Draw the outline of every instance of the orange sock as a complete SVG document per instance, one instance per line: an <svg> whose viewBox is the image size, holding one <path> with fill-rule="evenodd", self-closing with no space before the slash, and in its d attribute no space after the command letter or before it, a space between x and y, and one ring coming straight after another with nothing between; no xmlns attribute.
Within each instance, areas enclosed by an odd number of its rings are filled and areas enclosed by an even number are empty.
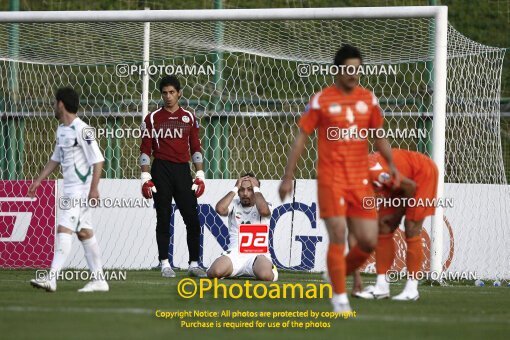
<svg viewBox="0 0 510 340"><path fill-rule="evenodd" d="M345 245L330 243L328 248L327 257L327 266L334 294L341 294L346 292L346 273L345 258L344 253L345 249Z"/></svg>
<svg viewBox="0 0 510 340"><path fill-rule="evenodd" d="M370 253L365 252L362 250L357 246L356 246L351 249L350 250L346 257L346 263L347 267L346 271L347 275L350 275L353 271L361 266L367 260L370 255Z"/></svg>
<svg viewBox="0 0 510 340"><path fill-rule="evenodd" d="M406 261L407 265L407 270L409 274L413 274L417 272L422 270L423 255L422 242L421 236L417 236L406 239L407 247L407 257Z"/></svg>
<svg viewBox="0 0 510 340"><path fill-rule="evenodd" d="M395 254L395 246L393 238L393 233L388 234L378 235L378 243L376 247L376 251L375 255L376 261L376 270L377 274L385 274L391 267L393 263Z"/></svg>

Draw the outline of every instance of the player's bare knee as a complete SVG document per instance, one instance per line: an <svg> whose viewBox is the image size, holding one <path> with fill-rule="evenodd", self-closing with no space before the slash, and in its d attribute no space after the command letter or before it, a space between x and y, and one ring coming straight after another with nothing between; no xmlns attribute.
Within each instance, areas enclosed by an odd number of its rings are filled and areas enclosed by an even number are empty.
<svg viewBox="0 0 510 340"><path fill-rule="evenodd" d="M216 278L217 276L216 277L217 273L216 270L211 267L212 268L209 268L206 272L208 278Z"/></svg>
<svg viewBox="0 0 510 340"><path fill-rule="evenodd" d="M390 226L384 223L379 223L378 226L378 231L379 235L384 235L391 234L399 227L397 226Z"/></svg>
<svg viewBox="0 0 510 340"><path fill-rule="evenodd" d="M421 223L414 221L410 221L406 220L405 223L405 232L406 238L410 238L415 237L420 235L422 230L422 223Z"/></svg>
<svg viewBox="0 0 510 340"><path fill-rule="evenodd" d="M221 278L225 276L225 275L224 271L220 270L221 269L217 266L212 266L214 267L210 267L207 271L207 274L208 278Z"/></svg>
<svg viewBox="0 0 510 340"><path fill-rule="evenodd" d="M87 239L89 239L94 236L93 231L94 230L88 229L81 229L81 230L77 232L77 236L80 241L83 241Z"/></svg>
<svg viewBox="0 0 510 340"><path fill-rule="evenodd" d="M345 219L341 218L333 217L325 219L326 226L328 231L329 241L332 243L341 244L345 243L346 233L346 224Z"/></svg>
<svg viewBox="0 0 510 340"><path fill-rule="evenodd" d="M329 233L330 242L332 243L341 244L345 243L345 229L341 228L337 228L333 229L330 229L328 235Z"/></svg>
<svg viewBox="0 0 510 340"><path fill-rule="evenodd" d="M263 270L256 274L257 279L263 281L273 281L274 275L272 271L273 270Z"/></svg>
<svg viewBox="0 0 510 340"><path fill-rule="evenodd" d="M72 234L73 232L72 230L66 227L59 225L57 228L57 233L61 233Z"/></svg>
<svg viewBox="0 0 510 340"><path fill-rule="evenodd" d="M377 243L377 238L366 238L358 240L358 244L359 248L365 252L370 253L374 250L375 250Z"/></svg>

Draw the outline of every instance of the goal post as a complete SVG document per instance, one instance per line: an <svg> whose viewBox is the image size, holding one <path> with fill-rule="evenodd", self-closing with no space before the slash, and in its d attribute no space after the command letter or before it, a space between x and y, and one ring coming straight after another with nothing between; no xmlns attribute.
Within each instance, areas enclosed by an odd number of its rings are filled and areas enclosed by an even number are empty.
<svg viewBox="0 0 510 340"><path fill-rule="evenodd" d="M0 47L0 71L5 82L13 67L17 67L21 94L15 97L9 90L0 94L0 102L5 101L7 123L2 122L0 136L5 139L13 136L12 130L22 129L27 140L23 148L24 178L30 180L42 167L54 142L51 107L52 92L58 86L75 84L82 95L82 113L91 126L125 129L139 126L143 117L160 103L156 86L161 75L138 74L118 75L117 65L134 65L147 71L149 66L199 64L207 69L205 73L182 76L185 105L192 108L200 120L204 154L214 158L206 169L212 177L200 209L204 232L202 264L207 265L225 244L226 236L211 207L232 180L246 170L253 170L262 180L270 199L277 204L271 228L275 241L273 253L284 268L319 271L323 269L325 236L318 215L314 187L316 152L315 135L298 167L295 204L278 203L276 189L299 117L312 94L333 82L332 75L316 74L303 77L298 67L314 64L321 66L330 64L335 50L345 41L359 46L369 66L399 65L399 73L361 76L362 85L372 90L379 98L388 128L416 128L421 117L432 119L432 156L439 169L438 198L470 196L501 197L498 208L484 207L484 217L501 210L502 216L490 222L496 233L503 235L502 240L489 239L497 245L494 253L504 248L504 225L510 215L503 205L508 193L502 171L499 137L492 133L500 113L493 103L499 98L501 63L505 51L471 42L447 24L447 6L395 7L257 9L4 12L0 14L0 39L10 35L5 28L14 23L19 25L21 44L20 56L12 57ZM111 247L105 265L112 267L146 267L154 262L155 248L151 227L155 222L154 212L150 208L136 211L99 212L101 223L113 224L115 231L99 230L102 242ZM429 225L430 248L429 269L438 273L452 264L449 270L473 269L487 276L504 275L499 261L485 271L483 262L492 261L489 255L471 267L470 258L459 259L474 248L473 240L477 238L476 222L471 223L464 236L458 228L465 227L461 209L475 209L475 203L467 202L445 219L445 210L439 207ZM122 139L122 145L105 139L99 143L108 155L106 167L108 179L101 181L105 192L112 196L125 190L124 194L136 196L139 190L137 153L139 138ZM176 228L173 251L179 256L174 265L186 262L187 251L183 244L182 222L177 213L171 228ZM421 138L408 140L391 139L393 147L417 150L423 142ZM9 175L13 172L8 150L0 153L1 173ZM122 243L135 243L137 251L121 255ZM131 234L116 242L114 233L122 231L126 222ZM475 144L469 138L478 134L488 140ZM15 125L12 117L24 117L25 127ZM483 90L477 93L475 77L482 77ZM433 68L431 86L425 80L431 63ZM283 229L282 224L292 224L292 231ZM141 220L150 225L140 231ZM291 247L286 255L278 247ZM453 254L453 238L458 252ZM8 267L13 259L0 264ZM33 88L31 96L22 93ZM73 258L71 265L82 264ZM13 177L1 176L6 181ZM482 171L491 173L484 177Z"/></svg>
<svg viewBox="0 0 510 340"><path fill-rule="evenodd" d="M432 157L438 168L439 175L438 177L437 198L444 198L445 157L446 129L446 95L447 73L447 44L448 16L447 7L438 7L435 14L434 31L435 38L434 55L433 103L433 136ZM430 262L430 270L436 272L442 272L443 236L443 206L436 207L435 214L432 219L432 232Z"/></svg>

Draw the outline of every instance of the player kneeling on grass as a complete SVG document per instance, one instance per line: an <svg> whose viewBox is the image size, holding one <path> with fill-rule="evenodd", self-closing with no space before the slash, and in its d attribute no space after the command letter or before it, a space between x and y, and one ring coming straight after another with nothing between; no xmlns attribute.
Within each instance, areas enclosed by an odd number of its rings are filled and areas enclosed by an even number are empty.
<svg viewBox="0 0 510 340"><path fill-rule="evenodd" d="M230 243L227 251L223 252L220 257L215 260L207 272L208 278L218 278L246 276L266 281L277 281L278 277L278 273L275 266L273 265L269 254L258 254L240 253L238 240L239 236L239 226L242 224L269 224L271 213L270 204L266 201L259 188L261 184L252 173L248 173L238 179L234 188L219 201L216 206L216 212L222 216L228 216L228 224Z"/></svg>
<svg viewBox="0 0 510 340"><path fill-rule="evenodd" d="M362 292L357 294L358 297L369 299L381 299L390 297L389 283L386 279L386 273L392 266L395 254L395 246L393 238L393 233L399 226L402 219L405 215L404 223L407 247L406 262L408 277L406 285L402 293L394 297L393 300L415 300L419 299L417 273L422 270L423 252L421 233L424 220L427 216L434 215L435 209L433 202L436 196L438 177L438 170L433 160L418 152L396 149L392 149L393 160L401 175L401 182L398 188L392 189L391 182L386 163L379 153L370 154L369 159L371 180L375 190L383 198L414 198L413 205L393 207L382 206L379 211L379 230L378 243L376 249L376 266L377 278L375 286L369 286Z"/></svg>
<svg viewBox="0 0 510 340"><path fill-rule="evenodd" d="M39 176L30 184L28 195L34 198L42 180L46 178L61 164L64 182L63 197L71 202L78 200L99 200L98 186L104 161L96 140L86 140L82 134L89 126L78 117L79 95L71 88L62 88L57 90L54 108L56 117L60 122L56 135L57 139L53 154ZM67 209L61 209L57 229L57 244L48 277L30 280L31 285L38 288L42 288L49 292L54 292L56 288L56 279L70 252L72 243L72 232L76 233L83 246L85 255L93 280L86 284L84 288L77 290L81 292L108 291L109 287L104 277L99 246L93 231L91 221L91 209L87 206L69 206L65 205Z"/></svg>

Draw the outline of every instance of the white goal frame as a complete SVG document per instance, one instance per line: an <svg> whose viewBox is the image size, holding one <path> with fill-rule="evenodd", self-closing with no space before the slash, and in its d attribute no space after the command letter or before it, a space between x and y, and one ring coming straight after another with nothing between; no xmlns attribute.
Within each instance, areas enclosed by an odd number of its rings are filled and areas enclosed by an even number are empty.
<svg viewBox="0 0 510 340"><path fill-rule="evenodd" d="M447 48L448 10L446 6L400 6L398 7L327 8L257 9L178 10L145 10L101 11L70 11L0 12L0 23L53 23L76 22L155 22L174 21L183 22L206 21L266 21L289 20L323 20L342 19L347 20L358 19L433 18L435 23L433 32L434 38L433 61L433 137L432 142L433 152L432 157L437 165L439 173L437 196L440 200L444 195L446 126L446 93L447 71ZM443 207L437 207L436 212L432 220L430 268L434 272L442 273L443 233ZM144 102L144 115L148 104L148 85L144 79L142 98ZM146 24L145 35L145 40L149 39L148 26ZM144 63L148 63L148 54L144 52Z"/></svg>

